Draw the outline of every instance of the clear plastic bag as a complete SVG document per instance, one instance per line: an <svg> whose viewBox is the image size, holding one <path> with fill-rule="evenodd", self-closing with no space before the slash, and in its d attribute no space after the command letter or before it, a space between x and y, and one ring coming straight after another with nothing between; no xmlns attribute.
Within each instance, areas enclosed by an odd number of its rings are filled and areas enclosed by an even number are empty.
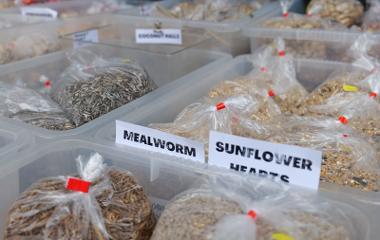
<svg viewBox="0 0 380 240"><path fill-rule="evenodd" d="M255 11L261 8L261 4L260 4L255 1L245 1L233 0L235 1L219 0L215 1L209 0L199 0L197 1L188 1L182 2L176 5L170 9L167 9L158 4L156 6L156 10L154 14L159 17L168 17L181 19L194 20L202 20L220 22L229 20L235 20L246 17L252 17Z"/></svg>
<svg viewBox="0 0 380 240"><path fill-rule="evenodd" d="M338 119L314 118L291 117L287 118L278 119L281 123L281 131L275 132L271 136L267 138L268 141L285 144L296 145L322 151L323 155L323 160L321 172L321 182L328 182L360 189L366 191L380 191L380 171L379 152L375 145L370 143L369 139L341 124Z"/></svg>
<svg viewBox="0 0 380 240"><path fill-rule="evenodd" d="M380 81L379 62L369 54L371 50L374 42L369 35L363 34L357 39L347 52L347 57L351 59L349 60L355 68L353 69L345 70L334 72L329 76L327 80L318 87L310 94L306 98L304 101L304 105L308 106L313 105L319 105L326 101L329 98L340 93L366 93L377 96L380 92Z"/></svg>
<svg viewBox="0 0 380 240"><path fill-rule="evenodd" d="M106 59L99 56L87 49L83 48L69 54L68 57L71 63L69 67L63 72L60 79L52 90L52 97L71 117L75 125L79 126L98 117L111 111L140 97L151 91L155 88L155 84L149 77L147 72L138 64L127 59Z"/></svg>
<svg viewBox="0 0 380 240"><path fill-rule="evenodd" d="M261 139L265 139L270 132L267 128L265 124L252 119L265 119L268 114L271 118L272 111L281 114L274 103L272 108L249 95L241 95L222 99L205 99L202 101L191 104L184 109L176 118L173 123L157 124L151 124L150 127L188 138L197 140L203 142L207 150L208 145L209 131L213 130L246 137L251 137Z"/></svg>
<svg viewBox="0 0 380 240"><path fill-rule="evenodd" d="M379 32L380 28L380 1L378 0L370 0L372 1L367 1L369 5L369 7L367 11L365 12L362 23L362 30L368 32Z"/></svg>
<svg viewBox="0 0 380 240"><path fill-rule="evenodd" d="M78 178L62 176L43 179L35 183L23 193L10 209L4 234L4 239L53 239L69 240L92 239L113 239L117 240L128 239L149 239L155 223L152 207L142 188L130 172L106 167L103 163L103 158L98 154L94 154L88 159L84 159L81 155L77 159L77 164L80 180L87 181L80 186L90 184L89 189L85 190L74 187L70 190L70 180L78 181Z"/></svg>
<svg viewBox="0 0 380 240"><path fill-rule="evenodd" d="M12 54L12 61L39 56L52 52L57 51L61 48L60 43L58 37L54 34L50 34L47 32L36 32L29 34L20 36L14 39L8 46L11 50Z"/></svg>
<svg viewBox="0 0 380 240"><path fill-rule="evenodd" d="M364 12L364 8L360 1L356 0L311 0L307 7L307 12L311 12L315 13L322 18L332 19L350 28L353 24L359 24Z"/></svg>
<svg viewBox="0 0 380 240"><path fill-rule="evenodd" d="M74 128L71 122L61 108L55 103L48 98L42 96L34 90L26 88L14 86L9 86L5 84L0 84L0 115L18 120L51 130L68 130Z"/></svg>
<svg viewBox="0 0 380 240"><path fill-rule="evenodd" d="M192 189L179 195L167 205L157 224L152 236L151 240L172 240L177 239L188 240L192 239L205 240L225 240L229 239L250 240L281 239L301 239L320 240L324 239L337 240L357 239L353 227L352 217L345 207L334 203L330 203L311 195L292 189L271 186L270 182L258 179L248 181L239 176L229 177L224 176L210 179L207 183L199 188Z"/></svg>
<svg viewBox="0 0 380 240"><path fill-rule="evenodd" d="M325 19L323 19L316 15L309 13L308 15L304 15L292 13L288 13L287 5L283 5L283 17L268 18L270 19L261 22L262 27L267 28L285 30L291 29L310 30L317 30L334 31L332 30L346 31L347 29L344 25ZM303 40L296 37L293 39L286 39L286 51L298 58L334 59L336 52L336 45L332 46L321 41L315 40ZM270 44L272 39L259 40L263 44Z"/></svg>
<svg viewBox="0 0 380 240"><path fill-rule="evenodd" d="M309 107L309 113L314 114L328 116L340 121L342 124L346 124L376 141L380 141L380 104L372 97L365 93L358 93L354 94L350 93L339 93L329 98L321 105L316 105Z"/></svg>
<svg viewBox="0 0 380 240"><path fill-rule="evenodd" d="M214 88L208 93L211 98L231 95L248 94L259 99L263 102L273 102L278 105L282 113L286 114L290 114L297 110L303 99L307 94L307 92L297 80L294 61L292 56L286 53L284 43L282 39L277 39L274 47L270 46L259 50L251 56L251 60L253 67L253 71L243 77L236 80L223 82Z"/></svg>

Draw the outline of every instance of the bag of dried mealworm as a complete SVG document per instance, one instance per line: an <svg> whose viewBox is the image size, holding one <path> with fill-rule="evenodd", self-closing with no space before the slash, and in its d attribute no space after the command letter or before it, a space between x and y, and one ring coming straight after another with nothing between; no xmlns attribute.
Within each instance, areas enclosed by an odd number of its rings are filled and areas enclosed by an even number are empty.
<svg viewBox="0 0 380 240"><path fill-rule="evenodd" d="M305 118L303 117L289 117L282 118L280 126L281 130L266 139L267 141L300 146L322 151L323 157L321 172L321 181L357 188L366 191L380 191L380 173L379 150L376 145L356 131L340 123L338 119Z"/></svg>
<svg viewBox="0 0 380 240"><path fill-rule="evenodd" d="M74 126L60 107L54 102L47 97L41 95L32 89L15 86L12 86L4 84L0 84L0 115L6 117L19 120L40 127L52 130L68 130L74 128Z"/></svg>
<svg viewBox="0 0 380 240"><path fill-rule="evenodd" d="M156 240L190 240L194 239L203 240L228 240L232 239L247 240L282 239L300 239L319 240L326 239L330 240L355 239L360 238L353 228L354 221L350 206L329 202L310 194L303 193L299 190L286 187L272 186L270 181L261 179L249 180L244 179L240 176L228 177L215 177L199 188L190 190L179 195L167 205L158 222L151 239Z"/></svg>
<svg viewBox="0 0 380 240"><path fill-rule="evenodd" d="M19 239L69 240L96 239L111 239L120 240L124 239L145 240L149 239L155 223L152 207L142 188L130 172L106 167L103 163L103 158L97 153L92 155L89 159L84 159L81 155L77 159L79 176L62 176L43 179L35 183L19 197L10 209L4 233L4 240Z"/></svg>
<svg viewBox="0 0 380 240"><path fill-rule="evenodd" d="M75 125L79 126L109 112L142 96L151 91L155 88L155 84L149 77L147 72L139 65L131 60L115 59L107 59L97 55L89 49L81 48L82 49L69 52L67 56L70 62L70 66L63 72L60 79L54 87L52 91L52 97L69 115L72 119Z"/></svg>
<svg viewBox="0 0 380 240"><path fill-rule="evenodd" d="M267 105L271 102L262 103L259 99L256 99L249 95L241 95L220 99L208 99L188 105L176 118L172 123L156 124L151 124L150 127L154 128L177 135L203 142L207 150L208 145L209 131L211 130L218 131L241 136L263 139L268 136L269 130L266 125L256 120L265 120L281 113L275 104Z"/></svg>
<svg viewBox="0 0 380 240"><path fill-rule="evenodd" d="M311 0L307 7L307 12L317 13L321 18L325 18L334 20L350 28L352 25L360 23L362 16L364 12L364 8L360 1L356 0Z"/></svg>

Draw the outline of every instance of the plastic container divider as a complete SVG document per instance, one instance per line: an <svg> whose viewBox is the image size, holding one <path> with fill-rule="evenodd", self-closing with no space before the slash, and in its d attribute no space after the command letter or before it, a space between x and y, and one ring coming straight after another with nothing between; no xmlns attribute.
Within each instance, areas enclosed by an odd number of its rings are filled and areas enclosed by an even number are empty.
<svg viewBox="0 0 380 240"><path fill-rule="evenodd" d="M81 17L79 16L101 13L105 11L104 6L103 8L99 8L100 3L106 4L106 1L81 0L79 1L63 1L42 3L30 5L22 5L15 7L7 9L2 10L1 12L17 15L21 16L22 8L36 8L40 9L43 8L47 8L56 11L58 14L58 18L61 19L76 17ZM31 19L35 18L37 19L39 18L44 21L54 20L53 18L47 17L41 17L31 16L33 17L27 16ZM128 9L133 6L125 4L126 5L122 5L124 9ZM111 12L119 9L105 9Z"/></svg>
<svg viewBox="0 0 380 240"><path fill-rule="evenodd" d="M268 44L272 43L275 38L283 38L288 45L292 47L292 53L299 57L322 60L347 62L349 60L347 57L347 51L355 41L362 33L354 30L334 30L300 29L278 29L262 27L262 23L266 20L264 19L257 22L245 24L243 28L243 35L244 35L250 38L250 44L251 52L253 52L259 48ZM378 53L380 48L380 44L375 44L373 47L378 58ZM380 40L380 36L375 36L376 40Z"/></svg>
<svg viewBox="0 0 380 240"><path fill-rule="evenodd" d="M159 88L149 94L154 96L161 86L173 84L176 80L187 75L191 76L192 72L205 71L209 68L213 69L218 66L221 66L231 58L229 55L218 52L199 50L190 48L173 54L165 54L153 53L148 51L125 48L120 48L103 45L91 44L83 46L105 57L111 57L128 58L136 61L142 65ZM27 86L39 91L44 91L44 84L40 80L42 75L51 81L53 86L58 79L63 70L68 66L68 62L65 56L65 52L61 51L47 56L23 61L14 64L10 64L6 67L0 66L0 77L2 81L10 84ZM13 123L21 127L32 131L39 136L50 138L60 136L70 136L87 131L100 124L101 125L108 121L107 119L112 117L114 110L112 112L94 120L75 129L66 131L56 131L39 128L25 123L14 120ZM119 108L124 114L139 107L150 103L151 98L140 97L141 98L131 102Z"/></svg>
<svg viewBox="0 0 380 240"><path fill-rule="evenodd" d="M241 31L241 27L245 22L249 22L251 19L247 18L228 22L195 21L180 19L174 19L161 17L159 18L154 18L146 16L139 17L143 19L149 18L152 19L158 19L161 21L171 22L183 27L197 28L204 29L214 38L213 44L218 41L218 49L234 56L249 53L249 41L248 37L242 35ZM278 15L281 13L281 9L277 1L264 6L263 8L255 12L254 20L262 19ZM141 16L141 6L127 10L117 12L122 15L135 16ZM173 1L164 1L160 4L169 8L177 3L182 1L175 0Z"/></svg>
<svg viewBox="0 0 380 240"><path fill-rule="evenodd" d="M181 94L163 94L159 97L156 96L150 100L151 104L131 112L123 114L119 114L121 117L114 119L146 126L152 123L161 123L172 122L179 113L188 105L207 95L210 89L219 83L226 80L231 80L249 73L252 69L252 63L249 61L250 55L246 55L235 58L222 68L218 68L218 71L214 71L199 76L193 75L194 79L183 79L177 82L177 88L170 91ZM347 70L352 69L351 65L343 63L300 59L299 58L296 62L297 79L303 84L306 89L310 91L319 85L333 72L339 70ZM321 183L323 189L340 192L348 197L353 197L367 201L376 202L380 205L380 193L373 192L367 193L346 187L341 187L333 184ZM115 146L115 121L110 121L96 132L95 139L101 144ZM124 149L124 146L119 147Z"/></svg>
<svg viewBox="0 0 380 240"><path fill-rule="evenodd" d="M12 204L17 198L21 192L25 191L31 184L43 178L58 176L69 175L77 172L75 159L80 155L88 156L95 152L100 153L104 158L107 165L116 167L130 171L137 179L139 183L144 189L145 193L150 197L156 210L162 210L165 204L176 195L192 187L203 176L208 176L212 175L219 176L231 175L235 178L239 174L220 169L209 169L201 168L189 162L185 165L176 164L175 161L167 159L156 154L137 154L133 152L125 152L115 148L111 147L102 146L84 141L74 140L69 141L58 141L37 149L26 156L16 158L3 167L0 173L0 191L8 194L0 194L0 225L4 226L5 220L9 209ZM344 211L349 215L354 224L355 230L360 239L367 240L375 239L380 234L377 225L377 221L368 221L361 212L365 209L370 210L368 217L375 219L380 212L378 206L356 202L353 200L348 200L338 194L329 193L325 194L322 190L319 194L328 196L322 200L328 201L343 207ZM159 173L155 179L151 181L152 162L158 163L160 167ZM350 206L350 204L355 205L356 208Z"/></svg>
<svg viewBox="0 0 380 240"><path fill-rule="evenodd" d="M170 19L162 19L147 17L139 17L103 14L96 19L104 23L99 27L90 27L86 30L92 30L97 32L98 38L97 43L102 44L120 47L126 47L139 49L143 49L154 52L165 53L174 53L189 48L197 47L207 50L219 50L228 45L225 41L211 32L205 29L201 26L195 26L183 25L181 21ZM135 37L135 30L141 28L155 29L159 26L161 28L173 28L182 29L182 44L178 45L162 44L137 44ZM62 37L68 40L75 41L77 33L76 31L66 34ZM90 24L92 18L85 18L83 19L75 19L78 24ZM91 42L91 40L83 39L82 42ZM73 23L74 19L71 20Z"/></svg>

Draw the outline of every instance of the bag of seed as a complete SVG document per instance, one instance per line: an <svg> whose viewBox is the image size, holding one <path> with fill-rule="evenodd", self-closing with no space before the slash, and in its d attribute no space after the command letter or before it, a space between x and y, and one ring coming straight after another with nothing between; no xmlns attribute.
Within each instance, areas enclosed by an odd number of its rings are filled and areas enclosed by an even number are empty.
<svg viewBox="0 0 380 240"><path fill-rule="evenodd" d="M380 104L376 101L375 96L364 93L358 93L354 94L350 93L339 93L329 98L322 104L309 107L309 113L312 114L327 116L334 118L341 123L349 126L371 138L376 141L380 141Z"/></svg>
<svg viewBox="0 0 380 240"><path fill-rule="evenodd" d="M184 109L178 115L173 123L151 124L150 127L154 128L177 135L203 142L207 149L210 130L219 131L231 134L248 137L252 137L260 139L265 139L269 132L269 130L265 124L254 120L261 120L271 118L275 115L281 114L278 108L274 103L266 102L265 103L248 95L241 95L220 99L205 99L202 101L191 104Z"/></svg>
<svg viewBox="0 0 380 240"><path fill-rule="evenodd" d="M223 81L211 89L208 94L208 98L219 98L235 96L244 95L251 95L255 97L263 98L255 92L254 89L257 88L257 83L267 82L271 80L272 76L272 72L274 68L274 59L272 55L273 47L266 47L258 50L249 57L249 60L252 64L253 70L246 75L237 78L232 80Z"/></svg>
<svg viewBox="0 0 380 240"><path fill-rule="evenodd" d="M352 25L360 23L364 10L363 5L357 0L311 0L307 7L307 12L312 12L318 14L321 18L325 18L334 20L350 28Z"/></svg>
<svg viewBox="0 0 380 240"><path fill-rule="evenodd" d="M364 31L371 32L379 32L380 30L380 1L378 0L370 0L372 1L367 1L369 4L369 8L365 13L365 14L363 18L362 28Z"/></svg>
<svg viewBox="0 0 380 240"><path fill-rule="evenodd" d="M74 126L60 107L50 99L41 95L32 89L15 86L12 86L4 84L0 84L0 115L6 117L16 119L40 127L52 130L68 130L74 128Z"/></svg>
<svg viewBox="0 0 380 240"><path fill-rule="evenodd" d="M362 35L353 44L348 52L348 54L353 62L352 65L354 68L345 69L334 72L329 76L325 82L324 82L305 98L303 102L304 107L323 104L328 98L340 93L367 93L373 95L379 94L380 88L380 82L377 80L380 79L379 64L377 60L369 55L368 52L373 43L372 39L367 35Z"/></svg>
<svg viewBox="0 0 380 240"><path fill-rule="evenodd" d="M106 59L98 55L85 48L74 52L68 53L68 58L71 63L69 67L63 72L60 79L52 90L52 97L69 115L77 127L103 115L136 99L155 89L155 84L149 77L144 68L128 59Z"/></svg>
<svg viewBox="0 0 380 240"><path fill-rule="evenodd" d="M283 30L294 29L294 31L300 30L304 30L312 32L312 30L322 30L327 31L332 30L346 31L347 29L344 25L325 19L323 19L318 16L311 13L305 15L290 13L288 11L290 1L281 1L283 15L278 17L273 17L263 21L260 23L260 27L274 29ZM332 48L331 44L329 45L321 41L315 40L310 40L310 38L303 38L301 33L299 37L292 39L286 39L286 51L298 58L330 59L335 57L337 49ZM270 44L272 40L271 38L265 38L264 40L260 40L262 44ZM285 31L282 35L288 35Z"/></svg>
<svg viewBox="0 0 380 240"><path fill-rule="evenodd" d="M53 34L46 32L37 32L30 34L21 36L13 40L8 46L11 50L12 57L12 61L39 56L52 52L57 51L61 48L59 40L57 36Z"/></svg>
<svg viewBox="0 0 380 240"><path fill-rule="evenodd" d="M202 20L219 22L223 21L234 20L246 17L250 17L254 15L254 12L261 8L261 4L255 1L245 1L237 0L233 1L221 0L213 1L215 0L199 0L197 1L187 1L180 3L176 5L170 9L166 9L159 4L156 5L156 9L154 14L159 17L166 17L182 19L193 20Z"/></svg>
<svg viewBox="0 0 380 240"><path fill-rule="evenodd" d="M303 193L295 189L276 187L268 180L258 179L248 181L239 176L231 177L215 177L204 185L197 189L192 189L179 195L168 204L161 216L153 233L151 240L194 240L228 240L232 239L247 240L264 240L268 239L281 240L301 239L316 240L347 240L360 238L353 228L354 222L351 217L356 216L349 211L353 208L345 205L329 202L310 194Z"/></svg>
<svg viewBox="0 0 380 240"><path fill-rule="evenodd" d="M376 145L368 139L350 128L339 123L338 119L302 118L287 117L279 119L281 131L274 132L271 136L266 139L268 141L285 144L296 145L322 151L323 157L321 172L321 181L357 188L366 191L380 191L380 171L379 152Z"/></svg>
<svg viewBox="0 0 380 240"><path fill-rule="evenodd" d="M278 105L283 113L288 114L294 112L301 103L307 92L297 80L294 61L293 57L285 52L284 41L281 39L277 39L274 45L259 50L251 56L251 59L253 70L247 75L235 80L223 82L212 89L209 93L209 97L213 98L223 96L245 94L249 94L255 98L259 98L264 102L272 101Z"/></svg>
<svg viewBox="0 0 380 240"><path fill-rule="evenodd" d="M81 155L77 159L79 176L62 176L43 179L35 183L18 198L9 211L4 234L4 240L23 239L67 240L98 239L109 239L120 240L127 239L142 240L149 239L155 223L155 219L151 205L143 190L131 173L114 168L107 168L103 162L103 158L98 154L94 154L88 159L84 159Z"/></svg>

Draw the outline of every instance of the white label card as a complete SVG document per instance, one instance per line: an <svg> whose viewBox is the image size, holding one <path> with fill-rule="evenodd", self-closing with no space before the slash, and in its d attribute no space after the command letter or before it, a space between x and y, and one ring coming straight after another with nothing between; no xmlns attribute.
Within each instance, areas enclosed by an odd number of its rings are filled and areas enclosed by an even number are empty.
<svg viewBox="0 0 380 240"><path fill-rule="evenodd" d="M266 177L275 180L317 190L319 185L320 173L322 158L322 152L314 150L291 145L279 144L236 136L218 132L210 131L209 156L208 163L214 165L241 172L250 173L260 177Z"/></svg>
<svg viewBox="0 0 380 240"><path fill-rule="evenodd" d="M205 158L204 149L204 144L196 141L185 138L167 133L154 129L116 120L116 143L126 145L132 147L160 153L182 158L200 162L204 163Z"/></svg>
<svg viewBox="0 0 380 240"><path fill-rule="evenodd" d="M98 33L97 29L93 29L91 30L80 32L78 32L74 34L74 48L77 48L82 46L89 42L92 43L98 43Z"/></svg>
<svg viewBox="0 0 380 240"><path fill-rule="evenodd" d="M135 31L135 35L136 43L139 44L168 44L181 45L182 43L182 33L181 29L136 29Z"/></svg>
<svg viewBox="0 0 380 240"><path fill-rule="evenodd" d="M21 14L24 16L30 16L43 17L55 19L58 17L58 12L52 9L43 7L22 7L21 10Z"/></svg>

